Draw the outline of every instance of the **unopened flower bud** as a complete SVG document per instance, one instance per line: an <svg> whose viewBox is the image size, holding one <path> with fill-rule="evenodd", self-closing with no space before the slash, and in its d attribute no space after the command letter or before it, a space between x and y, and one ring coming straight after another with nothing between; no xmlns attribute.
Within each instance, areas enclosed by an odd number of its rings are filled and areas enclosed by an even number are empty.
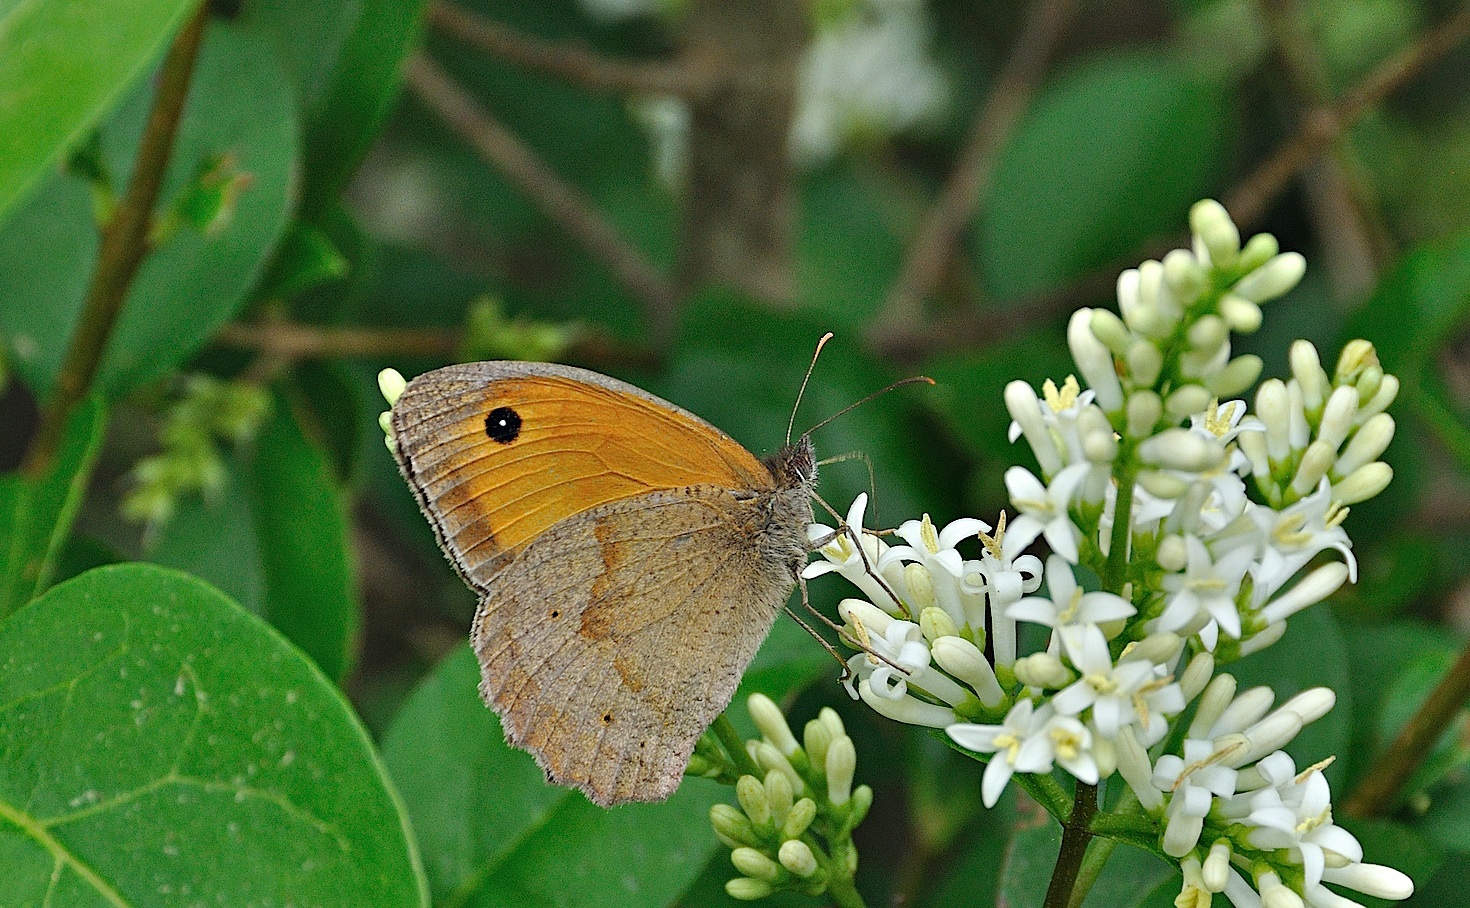
<svg viewBox="0 0 1470 908"><path fill-rule="evenodd" d="M798 744L780 708L768 697L763 694L755 693L750 696L747 702L749 713L759 732L784 755L788 757L797 750Z"/></svg>
<svg viewBox="0 0 1470 908"><path fill-rule="evenodd" d="M1178 301L1186 305L1193 303L1208 285L1209 278L1205 268L1188 250L1176 249L1166 254L1162 261L1163 276L1166 284Z"/></svg>
<svg viewBox="0 0 1470 908"><path fill-rule="evenodd" d="M908 596L908 605L912 609L921 611L935 605L936 601L932 576L925 565L915 562L909 562L902 567L903 584Z"/></svg>
<svg viewBox="0 0 1470 908"><path fill-rule="evenodd" d="M1373 498L1384 490L1390 483L1393 477L1393 470L1388 464L1381 461L1376 461L1355 469L1343 482L1333 484L1332 493L1334 501L1344 505L1351 505Z"/></svg>
<svg viewBox="0 0 1470 908"><path fill-rule="evenodd" d="M1138 484L1151 494L1160 499L1176 499L1187 492L1191 484L1186 480L1173 474L1155 470L1144 470L1138 476Z"/></svg>
<svg viewBox="0 0 1470 908"><path fill-rule="evenodd" d="M1237 294L1227 292L1218 303L1220 316L1229 329L1239 334L1250 334L1258 330L1262 322L1263 317L1260 305Z"/></svg>
<svg viewBox="0 0 1470 908"><path fill-rule="evenodd" d="M1132 336L1122 319L1110 310L1098 308L1093 310L1089 327L1095 337L1115 355L1121 357L1125 355L1132 341Z"/></svg>
<svg viewBox="0 0 1470 908"><path fill-rule="evenodd" d="M380 371L377 378L380 391L390 407L394 406L406 388L407 382L397 370L387 368Z"/></svg>
<svg viewBox="0 0 1470 908"><path fill-rule="evenodd" d="M1090 326L1093 310L1085 307L1076 311L1069 322L1067 334L1068 344L1074 360L1090 388L1094 390L1097 404L1108 412L1117 411L1123 404L1122 391L1111 351L1093 334Z"/></svg>
<svg viewBox="0 0 1470 908"><path fill-rule="evenodd" d="M1345 344L1338 358L1333 379L1334 384L1357 384L1358 377L1367 369L1381 368L1375 347L1371 342L1363 339L1354 339Z"/></svg>
<svg viewBox="0 0 1470 908"><path fill-rule="evenodd" d="M1311 443L1304 453L1296 474L1290 483L1290 488L1297 496L1306 496L1315 490L1336 460L1336 448L1328 441L1319 439Z"/></svg>
<svg viewBox="0 0 1470 908"><path fill-rule="evenodd" d="M1204 315L1188 327L1186 334L1187 339L1192 346L1199 350L1212 352L1217 349L1228 340L1228 328L1222 317L1211 315Z"/></svg>
<svg viewBox="0 0 1470 908"><path fill-rule="evenodd" d="M1237 766L1253 761L1282 748L1299 734L1303 726L1302 718L1293 712L1278 712L1270 715L1248 728L1243 733L1250 745L1246 757Z"/></svg>
<svg viewBox="0 0 1470 908"><path fill-rule="evenodd" d="M1219 466L1223 457L1223 451L1219 445L1187 429L1175 427L1163 431L1140 444L1138 450L1139 460L1152 465L1189 472L1201 472Z"/></svg>
<svg viewBox="0 0 1470 908"><path fill-rule="evenodd" d="M1163 401L1155 391L1145 389L1133 392L1128 398L1126 430L1131 438L1146 438L1152 434L1163 414Z"/></svg>
<svg viewBox="0 0 1470 908"><path fill-rule="evenodd" d="M764 881L745 877L737 877L726 882L725 889L728 895L737 900L744 901L753 901L768 897L775 891L771 884Z"/></svg>
<svg viewBox="0 0 1470 908"><path fill-rule="evenodd" d="M817 861L811 849L805 842L798 839L790 839L781 844L778 854L780 864L795 876L804 879L811 877L818 869Z"/></svg>
<svg viewBox="0 0 1470 908"><path fill-rule="evenodd" d="M817 806L812 798L804 797L794 804L781 828L781 835L787 839L794 839L800 837L815 819L817 812Z"/></svg>
<svg viewBox="0 0 1470 908"><path fill-rule="evenodd" d="M778 827L783 825L794 801L794 793L790 778L779 770L772 770L767 773L764 784L767 802L770 809L772 823Z"/></svg>
<svg viewBox="0 0 1470 908"><path fill-rule="evenodd" d="M1337 475L1346 475L1367 464L1376 460L1386 450L1395 433L1395 422L1389 414L1379 413L1367 420L1353 436L1333 467L1333 473Z"/></svg>
<svg viewBox="0 0 1470 908"><path fill-rule="evenodd" d="M1334 593L1350 576L1349 566L1340 562L1330 562L1317 568L1280 596L1270 602L1260 610L1262 619L1270 623L1282 622L1287 618L1307 607L1321 601Z"/></svg>
<svg viewBox="0 0 1470 908"><path fill-rule="evenodd" d="M1321 366L1317 350L1308 340L1296 340L1289 349L1289 360L1292 374L1301 390L1305 409L1309 412L1317 412L1325 400L1330 388L1327 377Z"/></svg>
<svg viewBox="0 0 1470 908"><path fill-rule="evenodd" d="M1276 256L1279 252L1279 243L1273 235L1268 233L1262 233L1251 237L1246 243L1241 252L1238 263L1238 267L1247 272L1254 271Z"/></svg>
<svg viewBox="0 0 1470 908"><path fill-rule="evenodd" d="M1090 406L1083 409L1078 417L1077 424L1084 456L1093 464L1109 464L1116 458L1118 451L1117 439L1114 430L1100 408Z"/></svg>
<svg viewBox="0 0 1470 908"><path fill-rule="evenodd" d="M711 824L717 835L728 847L750 846L758 844L759 840L747 815L729 804L716 804L711 807L710 814Z"/></svg>
<svg viewBox="0 0 1470 908"><path fill-rule="evenodd" d="M1187 545L1182 537L1176 534L1171 534L1164 537L1159 543L1156 555L1157 562L1162 569L1171 573L1183 570L1187 566L1188 550Z"/></svg>
<svg viewBox="0 0 1470 908"><path fill-rule="evenodd" d="M1203 739L1211 737L1211 731L1233 700L1238 683L1232 674L1222 673L1209 682L1202 693L1195 717L1188 731L1188 738Z"/></svg>
<svg viewBox="0 0 1470 908"><path fill-rule="evenodd" d="M1170 416L1181 419L1203 411L1213 397L1212 393L1200 384L1185 384L1175 389L1165 401L1165 410Z"/></svg>
<svg viewBox="0 0 1470 908"><path fill-rule="evenodd" d="M944 671L963 682L975 691L982 703L988 707L997 706L1003 699L1004 693L997 680L992 667L976 645L958 635L942 636L935 640L931 650L932 658Z"/></svg>
<svg viewBox="0 0 1470 908"><path fill-rule="evenodd" d="M1201 876L1207 890L1211 892L1223 892L1228 878L1232 846L1229 838L1221 838L1213 844L1201 868Z"/></svg>
<svg viewBox="0 0 1470 908"><path fill-rule="evenodd" d="M1364 421L1372 416L1382 412L1395 400L1401 384L1397 376L1385 374L1382 379L1377 390L1370 399L1360 405L1358 415L1359 421Z"/></svg>
<svg viewBox="0 0 1470 908"><path fill-rule="evenodd" d="M1352 862L1340 868L1328 866L1323 873L1323 881L1337 884L1372 897L1399 901L1406 899L1414 893L1414 884L1408 876L1395 868L1362 862Z"/></svg>
<svg viewBox="0 0 1470 908"><path fill-rule="evenodd" d="M923 609L919 616L919 625L924 638L931 643L943 637L958 634L958 629L953 620L945 610L936 606L931 606Z"/></svg>
<svg viewBox="0 0 1470 908"><path fill-rule="evenodd" d="M1258 304L1281 296L1295 287L1305 274L1306 260L1300 253L1288 252L1279 254L1238 281L1232 290L1237 294Z"/></svg>
<svg viewBox="0 0 1470 908"><path fill-rule="evenodd" d="M1202 652L1192 658L1179 679L1179 684L1186 703L1190 702L1203 691L1213 675L1216 664L1212 653Z"/></svg>
<svg viewBox="0 0 1470 908"><path fill-rule="evenodd" d="M1039 689L1060 689L1073 681L1073 676L1060 661L1057 657L1045 652L1038 652L1017 660L1013 667L1016 677L1026 685Z"/></svg>
<svg viewBox="0 0 1470 908"><path fill-rule="evenodd" d="M1157 380L1163 365L1163 356L1158 347L1148 340L1140 339L1131 344L1125 355L1125 360L1135 385L1146 387L1153 385Z"/></svg>
<svg viewBox="0 0 1470 908"><path fill-rule="evenodd" d="M1207 199L1197 202L1190 208L1189 219L1191 231L1200 241L1209 256L1209 265L1219 269L1228 269L1234 267L1239 259L1240 247L1240 233L1223 205L1216 201Z"/></svg>
<svg viewBox="0 0 1470 908"><path fill-rule="evenodd" d="M1334 707L1336 700L1335 692L1325 687L1315 687L1301 692L1279 706L1277 710L1294 712L1301 718L1304 725L1313 723L1324 716Z"/></svg>
<svg viewBox="0 0 1470 908"><path fill-rule="evenodd" d="M1040 410L1041 403L1034 390L1026 381L1016 380L1007 384L1003 395L1009 415L1015 421L1033 452L1044 475L1054 475L1063 465L1063 459L1048 431Z"/></svg>
<svg viewBox="0 0 1470 908"><path fill-rule="evenodd" d="M769 823L771 816L764 786L754 775L744 775L736 782L736 793L739 804L753 825L760 826Z"/></svg>
<svg viewBox="0 0 1470 908"><path fill-rule="evenodd" d="M846 803L850 797L856 762L855 748L851 738L845 735L833 741L827 752L826 765L829 801L837 807Z"/></svg>
<svg viewBox="0 0 1470 908"><path fill-rule="evenodd" d="M1137 740L1132 726L1125 726L1120 730L1115 742L1117 769L1138 797L1141 805L1148 810L1153 810L1163 804L1162 792L1152 782L1153 769L1145 749Z"/></svg>
<svg viewBox="0 0 1470 908"><path fill-rule="evenodd" d="M1351 386L1342 386L1335 389L1326 402L1318 432L1318 438L1332 444L1334 451L1342 444L1353 427L1359 401L1357 389Z"/></svg>
<svg viewBox="0 0 1470 908"><path fill-rule="evenodd" d="M739 872L752 879L772 883L778 882L781 878L781 867L767 855L756 849L748 847L741 847L733 850L731 854L731 863Z"/></svg>
<svg viewBox="0 0 1470 908"><path fill-rule="evenodd" d="M1212 393L1221 398L1237 397L1256 382L1264 366L1260 357L1253 354L1245 354L1231 359L1224 368L1205 379L1205 385Z"/></svg>

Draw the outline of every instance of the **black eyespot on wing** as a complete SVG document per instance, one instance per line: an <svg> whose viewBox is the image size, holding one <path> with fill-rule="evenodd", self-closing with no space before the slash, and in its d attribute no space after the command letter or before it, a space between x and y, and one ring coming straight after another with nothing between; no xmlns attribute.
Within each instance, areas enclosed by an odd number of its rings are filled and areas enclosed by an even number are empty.
<svg viewBox="0 0 1470 908"><path fill-rule="evenodd" d="M508 444L512 442L518 437L522 422L520 415L513 408L501 406L492 410L486 417L486 434L492 440L502 444Z"/></svg>
<svg viewBox="0 0 1470 908"><path fill-rule="evenodd" d="M613 717L611 713L605 713L602 717L602 722L605 724L611 724Z"/></svg>

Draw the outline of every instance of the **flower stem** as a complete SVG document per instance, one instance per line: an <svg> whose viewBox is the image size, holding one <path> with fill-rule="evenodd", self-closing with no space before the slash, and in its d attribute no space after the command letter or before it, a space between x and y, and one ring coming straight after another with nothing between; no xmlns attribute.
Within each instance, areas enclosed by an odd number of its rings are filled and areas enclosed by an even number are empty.
<svg viewBox="0 0 1470 908"><path fill-rule="evenodd" d="M175 37L160 71L154 100L139 147L135 168L124 195L102 227L97 260L79 320L57 377L55 391L42 416L40 426L30 443L21 469L32 480L44 475L55 460L67 421L95 382L106 347L133 280L149 250L148 234L153 222L153 211L170 157L209 12L209 4L202 1Z"/></svg>
<svg viewBox="0 0 1470 908"><path fill-rule="evenodd" d="M1089 828L1090 823L1097 810L1098 802L1097 786L1078 782L1071 814L1063 824L1063 835L1060 852L1044 902L1045 908L1068 908L1072 901L1073 894L1092 834Z"/></svg>
<svg viewBox="0 0 1470 908"><path fill-rule="evenodd" d="M855 886L853 879L844 872L836 872L836 867L840 867L845 871L847 864L847 851L853 847L849 839L841 846L832 846L832 862L835 866L827 884L827 892L840 908L866 908L865 902Z"/></svg>
<svg viewBox="0 0 1470 908"><path fill-rule="evenodd" d="M762 773L745 748L744 741L726 714L722 712L711 724L711 728L727 752L738 774L754 776L758 779L762 777Z"/></svg>
<svg viewBox="0 0 1470 908"><path fill-rule="evenodd" d="M1125 584L1130 539L1132 494L1135 480L1136 468L1129 462L1117 478L1117 490L1113 524L1107 561L1102 578L1104 589L1121 595Z"/></svg>

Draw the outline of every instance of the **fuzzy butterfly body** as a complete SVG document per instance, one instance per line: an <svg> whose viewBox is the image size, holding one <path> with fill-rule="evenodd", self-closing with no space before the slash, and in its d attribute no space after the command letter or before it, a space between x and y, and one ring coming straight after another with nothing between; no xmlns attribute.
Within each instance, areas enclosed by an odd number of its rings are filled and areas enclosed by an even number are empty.
<svg viewBox="0 0 1470 908"><path fill-rule="evenodd" d="M678 786L697 738L729 702L743 672L789 596L807 556L816 468L811 442L805 436L763 461L699 417L633 386L587 370L548 364L501 361L451 366L414 378L391 411L396 457L445 553L480 598L471 637L482 670L481 695L500 715L508 740L533 754L551 782L578 786L597 804L662 800Z"/></svg>

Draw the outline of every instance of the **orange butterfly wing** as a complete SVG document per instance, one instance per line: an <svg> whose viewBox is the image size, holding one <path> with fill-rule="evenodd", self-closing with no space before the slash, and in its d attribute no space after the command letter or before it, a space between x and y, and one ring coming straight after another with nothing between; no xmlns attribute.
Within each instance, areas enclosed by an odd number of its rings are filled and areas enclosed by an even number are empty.
<svg viewBox="0 0 1470 908"><path fill-rule="evenodd" d="M392 409L396 457L445 549L469 584L484 594L492 578L530 542L563 519L600 505L659 490L706 484L734 490L768 490L776 484L769 469L729 436L688 412L631 385L585 370L553 364L495 361L452 366L421 375L412 381Z"/></svg>

